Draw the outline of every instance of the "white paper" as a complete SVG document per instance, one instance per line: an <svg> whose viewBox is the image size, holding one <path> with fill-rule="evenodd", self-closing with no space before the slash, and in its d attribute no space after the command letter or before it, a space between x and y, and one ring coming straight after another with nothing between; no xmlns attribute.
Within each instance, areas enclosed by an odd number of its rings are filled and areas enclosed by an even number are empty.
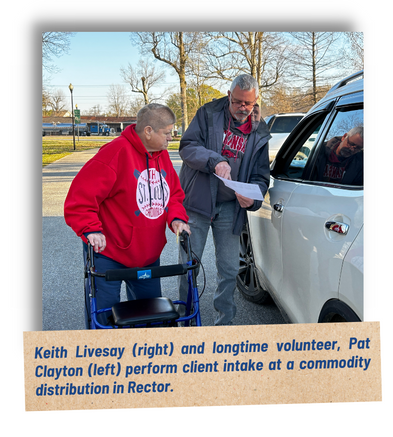
<svg viewBox="0 0 393 437"><path fill-rule="evenodd" d="M250 198L254 200L262 200L263 202L263 197L260 189L257 184L252 184L234 181L222 178L216 174L214 175L221 180L227 187L244 196Z"/></svg>

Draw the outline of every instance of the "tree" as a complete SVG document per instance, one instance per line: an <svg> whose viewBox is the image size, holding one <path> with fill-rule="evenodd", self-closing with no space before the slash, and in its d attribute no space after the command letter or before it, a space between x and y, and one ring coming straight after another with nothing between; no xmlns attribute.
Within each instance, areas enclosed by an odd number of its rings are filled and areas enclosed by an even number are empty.
<svg viewBox="0 0 393 437"><path fill-rule="evenodd" d="M348 41L349 41L350 47L345 50L345 57L349 62L350 68L356 71L364 69L364 57L363 36L363 32L345 32L345 35Z"/></svg>
<svg viewBox="0 0 393 437"><path fill-rule="evenodd" d="M128 104L129 106L129 97L126 92L124 86L119 85L115 85L111 84L108 94L108 100L109 104L108 108L109 110L109 114L113 116L120 117L126 115Z"/></svg>
<svg viewBox="0 0 393 437"><path fill-rule="evenodd" d="M276 113L301 112L306 112L314 105L312 96L313 96L311 87L305 91L295 87L290 87L280 84L269 91L267 96L266 107L261 109L263 116L270 115ZM324 96L329 89L330 86L321 86L317 88L317 93Z"/></svg>
<svg viewBox="0 0 393 437"><path fill-rule="evenodd" d="M335 44L342 35L338 32L290 32L293 44L289 40L289 46L291 54L292 68L288 72L291 77L297 81L300 87L305 87L310 89L313 105L323 96L319 91L319 87L328 85L335 81L342 76L342 71L341 67L343 60L339 50L336 50Z"/></svg>
<svg viewBox="0 0 393 437"><path fill-rule="evenodd" d="M196 45L194 50L189 55L187 70L187 89L193 89L198 97L199 101L199 106L202 106L202 102L204 98L203 95L208 88L213 89L218 86L222 85L222 80L219 78L214 78L210 77L206 62L206 49L210 37L207 37L205 33L201 33L200 43ZM192 116L188 114L190 121Z"/></svg>
<svg viewBox="0 0 393 437"><path fill-rule="evenodd" d="M52 63L53 57L59 57L64 54L68 53L70 45L70 38L76 34L73 32L42 32L42 64L44 69L48 72L55 72L59 70Z"/></svg>
<svg viewBox="0 0 393 437"><path fill-rule="evenodd" d="M296 104L295 99L296 101L296 92L289 90L286 86L281 85L274 88L269 94L269 115L276 113L282 113L295 112L297 111Z"/></svg>
<svg viewBox="0 0 393 437"><path fill-rule="evenodd" d="M132 116L136 116L139 110L145 105L144 101L142 97L138 97L136 98L131 100L129 103L128 112L127 110L128 115Z"/></svg>
<svg viewBox="0 0 393 437"><path fill-rule="evenodd" d="M157 85L165 79L165 72L157 70L148 60L140 59L136 67L132 67L132 65L128 64L127 68L121 68L121 74L125 82L130 84L132 92L141 94L144 100L145 105L155 101L160 100L162 96L157 97L149 96L149 93L153 86Z"/></svg>
<svg viewBox="0 0 393 437"><path fill-rule="evenodd" d="M142 54L147 54L152 53L154 57L172 68L179 78L181 102L182 122L183 133L188 126L187 99L186 91L187 87L186 78L187 69L190 61L190 54L200 49L201 36L199 32L136 32L131 34L131 41L134 45L139 46Z"/></svg>
<svg viewBox="0 0 393 437"><path fill-rule="evenodd" d="M48 109L50 106L50 94L43 86L42 91L42 115L44 116L48 116L50 115L50 111Z"/></svg>
<svg viewBox="0 0 393 437"><path fill-rule="evenodd" d="M62 90L56 90L55 92L50 95L49 102L49 106L51 107L53 116L57 116L61 115L61 112L65 110L67 106L66 99L66 98Z"/></svg>
<svg viewBox="0 0 393 437"><path fill-rule="evenodd" d="M187 112L191 120L194 117L199 107L200 107L206 103L218 98L225 96L221 92L207 85L202 85L198 91L193 88L187 88ZM179 93L173 93L166 101L167 106L170 107L175 114L177 120L182 120L181 101L181 97Z"/></svg>
<svg viewBox="0 0 393 437"><path fill-rule="evenodd" d="M87 111L85 111L84 115L97 116L103 114L103 109L102 109L100 104L97 104L91 108Z"/></svg>
<svg viewBox="0 0 393 437"><path fill-rule="evenodd" d="M211 39L206 51L206 64L209 71L209 77L214 78L219 78L226 81L231 81L240 74L249 74L255 78L259 85L260 94L269 89L276 84L282 75L286 59L284 55L285 48L282 43L282 38L279 33L263 32L217 32L213 33L208 33Z"/></svg>

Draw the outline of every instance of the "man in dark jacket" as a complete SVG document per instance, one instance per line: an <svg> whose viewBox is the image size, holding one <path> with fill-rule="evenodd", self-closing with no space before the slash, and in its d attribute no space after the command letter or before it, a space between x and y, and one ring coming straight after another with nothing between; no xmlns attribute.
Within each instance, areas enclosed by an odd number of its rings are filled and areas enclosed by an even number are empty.
<svg viewBox="0 0 393 437"><path fill-rule="evenodd" d="M215 325L230 325L236 313L234 293L239 265L239 237L247 218L247 211L257 211L263 202L245 197L226 187L215 175L231 180L259 185L262 195L265 195L269 185L269 167L268 140L271 138L266 124L260 116L259 107L256 103L259 95L258 83L251 75L239 75L232 83L228 96L208 103L200 108L181 139L179 151L183 162L180 174L180 181L185 194L184 204L189 218L192 248L196 255L201 259L209 230L211 227L215 246L217 273L217 289L214 296L214 306L217 313ZM180 299L184 301L187 295L187 280L181 277L179 291ZM180 260L185 263L183 251L180 250Z"/></svg>

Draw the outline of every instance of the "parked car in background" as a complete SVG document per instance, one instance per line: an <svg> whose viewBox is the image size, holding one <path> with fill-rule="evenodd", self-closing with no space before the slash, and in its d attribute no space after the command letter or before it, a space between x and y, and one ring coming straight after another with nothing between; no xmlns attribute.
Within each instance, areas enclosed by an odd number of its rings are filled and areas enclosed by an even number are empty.
<svg viewBox="0 0 393 437"><path fill-rule="evenodd" d="M290 133L303 117L304 117L305 113L281 113L277 114L271 115L265 118L265 122L266 122L271 133L272 137L269 141L269 157L271 163L276 155L278 151Z"/></svg>
<svg viewBox="0 0 393 437"><path fill-rule="evenodd" d="M317 103L295 127L277 154L271 168L270 186L260 210L248 213L248 223L241 237L240 269L237 279L238 289L249 300L263 305L273 299L286 320L293 323L350 322L363 321L363 131L363 70L337 83L321 101Z"/></svg>

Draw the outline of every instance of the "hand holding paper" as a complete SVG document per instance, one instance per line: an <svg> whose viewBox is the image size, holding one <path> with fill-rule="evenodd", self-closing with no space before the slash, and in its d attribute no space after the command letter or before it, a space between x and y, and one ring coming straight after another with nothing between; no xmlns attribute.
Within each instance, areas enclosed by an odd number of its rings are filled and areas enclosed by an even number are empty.
<svg viewBox="0 0 393 437"><path fill-rule="evenodd" d="M263 197L260 189L257 184L252 184L234 181L222 178L216 174L214 175L219 178L227 187L233 190L237 193L242 195L242 196L250 198L256 200L262 200L263 202Z"/></svg>
<svg viewBox="0 0 393 437"><path fill-rule="evenodd" d="M241 208L249 208L254 205L254 199L243 196L240 194L236 192L235 193L237 199Z"/></svg>

